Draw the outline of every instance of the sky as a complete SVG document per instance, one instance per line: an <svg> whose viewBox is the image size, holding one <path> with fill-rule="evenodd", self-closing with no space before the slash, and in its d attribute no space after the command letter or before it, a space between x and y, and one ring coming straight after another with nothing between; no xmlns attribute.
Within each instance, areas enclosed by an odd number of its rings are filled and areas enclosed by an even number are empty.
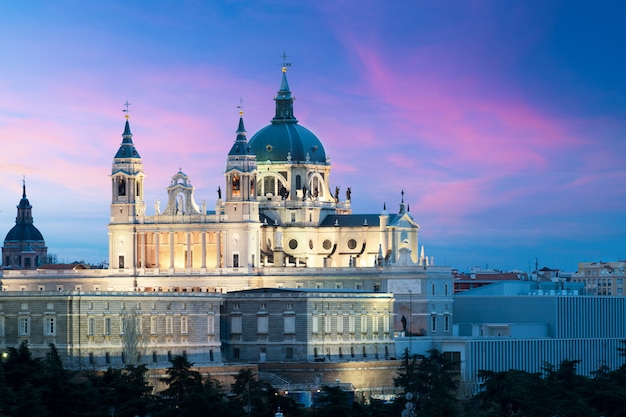
<svg viewBox="0 0 626 417"><path fill-rule="evenodd" d="M148 215L156 199L163 201L171 178L180 168L191 178L197 202L215 203L217 186L223 186L226 156L236 136L240 99L249 138L274 117L274 97L279 87L284 53L291 64L287 73L297 119L319 137L332 161L331 189L351 187L353 213L375 213L398 210L402 192L420 231L420 244L437 265L448 265L466 272L473 267L528 271L539 265L574 272L579 262L615 261L626 257L626 1L413 1L340 0L124 1L34 0L22 2L0 1L0 235L13 227L24 178L36 225L59 262L83 261L97 263L107 260L111 162L123 138L124 104L128 99L133 140L143 160Z"/></svg>

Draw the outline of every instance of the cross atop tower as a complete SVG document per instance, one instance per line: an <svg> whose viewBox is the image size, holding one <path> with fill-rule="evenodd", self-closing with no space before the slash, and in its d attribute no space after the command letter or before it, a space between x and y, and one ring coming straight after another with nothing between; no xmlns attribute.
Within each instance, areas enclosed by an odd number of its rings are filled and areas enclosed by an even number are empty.
<svg viewBox="0 0 626 417"><path fill-rule="evenodd" d="M237 107L239 110L239 115L242 116L243 114L243 99L241 96L239 100L239 105Z"/></svg>
<svg viewBox="0 0 626 417"><path fill-rule="evenodd" d="M129 118L129 114L131 111L129 109L130 104L127 99L126 101L123 105L126 107L122 111L127 114L125 116L127 120Z"/></svg>
<svg viewBox="0 0 626 417"><path fill-rule="evenodd" d="M292 64L288 62L287 61L287 56L285 51L282 56L283 60L283 62L282 71L285 72L287 71L287 67L290 67Z"/></svg>

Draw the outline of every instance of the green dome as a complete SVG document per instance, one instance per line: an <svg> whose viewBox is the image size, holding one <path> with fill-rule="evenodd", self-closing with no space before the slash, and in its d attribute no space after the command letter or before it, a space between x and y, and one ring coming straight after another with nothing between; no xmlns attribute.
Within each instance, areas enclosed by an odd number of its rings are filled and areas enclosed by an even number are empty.
<svg viewBox="0 0 626 417"><path fill-rule="evenodd" d="M249 141L250 150L256 155L258 163L262 164L268 160L274 162L314 163L327 164L327 158L323 145L316 135L306 128L299 125L293 113L293 100L286 76L286 68L283 68L281 85L277 95L274 99L276 103L276 113L270 124L256 133Z"/></svg>
<svg viewBox="0 0 626 417"><path fill-rule="evenodd" d="M326 164L326 154L323 145L316 135L306 128L297 124L297 123L273 123L258 131L250 140L249 145L252 152L256 155L258 163L263 163L268 160L275 162L287 162L290 156L291 161L303 163L307 161L307 154L310 163L315 163Z"/></svg>

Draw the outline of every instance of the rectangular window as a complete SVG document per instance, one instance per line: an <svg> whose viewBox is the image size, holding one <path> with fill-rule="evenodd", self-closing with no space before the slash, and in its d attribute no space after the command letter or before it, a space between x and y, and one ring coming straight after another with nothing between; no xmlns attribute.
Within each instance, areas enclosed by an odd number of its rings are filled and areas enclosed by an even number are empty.
<svg viewBox="0 0 626 417"><path fill-rule="evenodd" d="M207 318L208 322L207 327L207 333L210 335L214 335L215 333L215 316L213 315L209 315Z"/></svg>
<svg viewBox="0 0 626 417"><path fill-rule="evenodd" d="M337 332L338 334L342 334L344 330L344 320L343 315L338 315L336 319L336 324Z"/></svg>
<svg viewBox="0 0 626 417"><path fill-rule="evenodd" d="M241 334L242 332L242 317L240 316L235 316L231 317L231 333L237 334Z"/></svg>
<svg viewBox="0 0 626 417"><path fill-rule="evenodd" d="M390 323L389 316L386 316L386 314L383 318L383 325L384 333L389 333L390 331Z"/></svg>
<svg viewBox="0 0 626 417"><path fill-rule="evenodd" d="M95 318L91 317L88 320L88 335L93 336L95 332Z"/></svg>
<svg viewBox="0 0 626 417"><path fill-rule="evenodd" d="M433 282L431 285L431 291L432 295L435 295L435 285Z"/></svg>
<svg viewBox="0 0 626 417"><path fill-rule="evenodd" d="M105 362L106 364L110 364L110 354L109 352L105 352Z"/></svg>
<svg viewBox="0 0 626 417"><path fill-rule="evenodd" d="M124 256L122 255L120 255L118 259L119 265L119 269L123 269L124 267Z"/></svg>
<svg viewBox="0 0 626 417"><path fill-rule="evenodd" d="M236 347L237 348L233 348L233 358L235 359L239 359L240 357L240 349Z"/></svg>
<svg viewBox="0 0 626 417"><path fill-rule="evenodd" d="M150 332L152 335L156 335L157 333L157 316L151 316L150 319Z"/></svg>
<svg viewBox="0 0 626 417"><path fill-rule="evenodd" d="M93 352L89 352L89 364L91 365L95 365L95 359L94 354Z"/></svg>
<svg viewBox="0 0 626 417"><path fill-rule="evenodd" d="M291 347L287 347L286 350L286 356L285 354L286 359L293 359L293 348Z"/></svg>
<svg viewBox="0 0 626 417"><path fill-rule="evenodd" d="M233 267L235 268L239 267L239 254L233 254Z"/></svg>
<svg viewBox="0 0 626 417"><path fill-rule="evenodd" d="M21 336L28 336L30 332L30 317L19 317L18 322L18 334Z"/></svg>
<svg viewBox="0 0 626 417"><path fill-rule="evenodd" d="M436 315L432 315L431 318L431 328L432 332L436 332Z"/></svg>
<svg viewBox="0 0 626 417"><path fill-rule="evenodd" d="M152 354L152 359L153 363L157 363L158 361L158 356L156 351L153 351Z"/></svg>
<svg viewBox="0 0 626 417"><path fill-rule="evenodd" d="M291 315L287 315L289 316L284 316L284 333L287 334L295 334L295 316Z"/></svg>
<svg viewBox="0 0 626 417"><path fill-rule="evenodd" d="M362 334L366 334L367 332L367 316L365 315L361 315L361 332Z"/></svg>
<svg viewBox="0 0 626 417"><path fill-rule="evenodd" d="M111 333L111 319L109 318L105 318L104 321L104 334L106 335L110 335Z"/></svg>
<svg viewBox="0 0 626 417"><path fill-rule="evenodd" d="M46 316L44 322L44 334L47 336L54 336L56 333L56 326L55 317L53 316Z"/></svg>
<svg viewBox="0 0 626 417"><path fill-rule="evenodd" d="M167 335L171 335L173 332L173 317L171 316L166 316L166 333Z"/></svg>
<svg viewBox="0 0 626 417"><path fill-rule="evenodd" d="M349 320L349 333L354 334L355 332L355 316L353 315L349 315L348 322Z"/></svg>
<svg viewBox="0 0 626 417"><path fill-rule="evenodd" d="M342 347L339 347L338 350L338 354L339 358L343 358L343 354Z"/></svg>
<svg viewBox="0 0 626 417"><path fill-rule="evenodd" d="M262 316L258 316L257 319L257 333L263 334L267 334L268 332L268 326L269 318L266 314Z"/></svg>
<svg viewBox="0 0 626 417"><path fill-rule="evenodd" d="M4 337L5 335L5 319L4 317L0 317L0 337Z"/></svg>
<svg viewBox="0 0 626 417"><path fill-rule="evenodd" d="M119 325L120 335L123 335L125 332L127 328L127 324L126 317L122 316L120 316L120 323Z"/></svg>
<svg viewBox="0 0 626 417"><path fill-rule="evenodd" d="M449 316L445 315L447 316L444 316L444 331L447 332L449 331Z"/></svg>
<svg viewBox="0 0 626 417"><path fill-rule="evenodd" d="M209 352L209 358L210 362L213 362L214 360L214 353L212 349L210 349Z"/></svg>
<svg viewBox="0 0 626 417"><path fill-rule="evenodd" d="M444 295L447 296L448 294L448 285L446 282L444 285Z"/></svg>
<svg viewBox="0 0 626 417"><path fill-rule="evenodd" d="M372 330L374 333L378 333L379 331L379 316L375 315L373 316L372 317Z"/></svg>
<svg viewBox="0 0 626 417"><path fill-rule="evenodd" d="M188 317L186 316L181 316L181 334L185 335L188 334Z"/></svg>
<svg viewBox="0 0 626 417"><path fill-rule="evenodd" d="M312 333L318 333L319 331L319 317L314 315L313 317L312 315Z"/></svg>
<svg viewBox="0 0 626 417"><path fill-rule="evenodd" d="M326 334L330 334L332 332L331 317L328 313L324 317L324 330Z"/></svg>

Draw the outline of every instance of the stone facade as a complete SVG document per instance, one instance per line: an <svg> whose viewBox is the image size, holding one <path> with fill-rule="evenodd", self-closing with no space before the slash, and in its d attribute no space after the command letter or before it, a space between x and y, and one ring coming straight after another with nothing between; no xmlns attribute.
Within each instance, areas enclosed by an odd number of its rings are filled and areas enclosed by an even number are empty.
<svg viewBox="0 0 626 417"><path fill-rule="evenodd" d="M254 290L232 292L227 295L222 320L224 332L224 355L227 360L233 362L292 362L377 360L395 357L392 325L393 315L393 295L386 293L371 293L349 290L282 289L263 288Z"/></svg>

